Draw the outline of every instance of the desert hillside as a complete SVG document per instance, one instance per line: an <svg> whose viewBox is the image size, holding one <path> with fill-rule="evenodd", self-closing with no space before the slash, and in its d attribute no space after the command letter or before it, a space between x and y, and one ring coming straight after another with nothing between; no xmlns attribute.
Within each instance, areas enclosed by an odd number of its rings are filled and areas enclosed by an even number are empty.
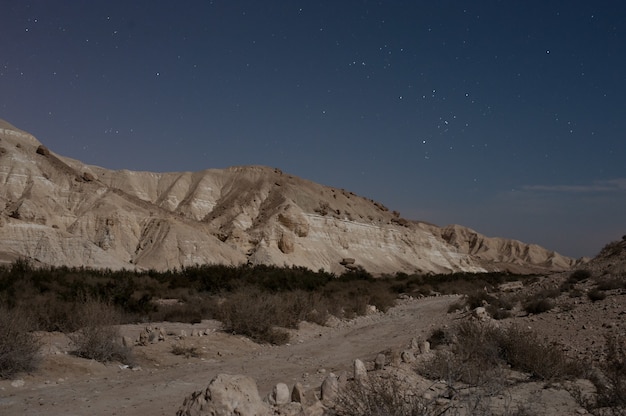
<svg viewBox="0 0 626 416"><path fill-rule="evenodd" d="M470 229L456 225L443 228L403 218L380 203L343 190L317 184L270 167L248 166L190 172L162 173L108 170L55 154L31 135L0 119L0 261L9 262L22 257L43 265L83 266L114 269L133 268L163 270L203 264L265 264L295 266L340 273L348 268L363 267L371 273L437 273L509 270L516 272L569 270L576 261L538 246L511 240L486 237Z"/></svg>

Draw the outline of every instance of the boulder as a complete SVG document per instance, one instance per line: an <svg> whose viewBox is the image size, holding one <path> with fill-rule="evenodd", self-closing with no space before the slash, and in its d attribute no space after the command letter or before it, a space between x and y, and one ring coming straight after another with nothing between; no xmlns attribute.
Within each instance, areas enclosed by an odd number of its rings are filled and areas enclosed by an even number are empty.
<svg viewBox="0 0 626 416"><path fill-rule="evenodd" d="M291 400L289 388L286 384L282 383L277 383L274 387L269 397L269 403L273 405L281 405L286 404L291 402Z"/></svg>
<svg viewBox="0 0 626 416"><path fill-rule="evenodd" d="M333 373L330 373L323 382L321 386L321 399L325 402L332 402L336 399L338 392L339 388L339 384L338 379Z"/></svg>
<svg viewBox="0 0 626 416"><path fill-rule="evenodd" d="M386 362L386 358L385 354L381 353L379 353L376 358L375 361L375 368L376 370L380 370L384 368Z"/></svg>
<svg viewBox="0 0 626 416"><path fill-rule="evenodd" d="M259 395L256 383L252 378L241 375L234 375L220 374L211 381L206 389L195 392L186 398L176 414L178 416L229 416L233 415L246 416L269 416L271 412L269 405L263 402Z"/></svg>
<svg viewBox="0 0 626 416"><path fill-rule="evenodd" d="M356 381L361 382L365 381L367 378L367 370L364 363L359 359L355 359L353 364L353 368L354 372L353 376Z"/></svg>

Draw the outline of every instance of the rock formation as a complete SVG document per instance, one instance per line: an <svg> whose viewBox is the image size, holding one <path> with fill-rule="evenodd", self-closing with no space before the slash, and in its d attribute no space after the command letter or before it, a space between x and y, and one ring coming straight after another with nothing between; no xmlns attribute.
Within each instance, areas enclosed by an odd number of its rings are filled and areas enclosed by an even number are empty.
<svg viewBox="0 0 626 416"><path fill-rule="evenodd" d="M402 218L382 205L344 190L324 186L266 167L252 166L179 173L158 173L109 170L57 155L31 135L0 120L0 262L24 257L43 265L83 266L101 268L136 268L161 270L203 264L271 264L304 267L336 273L361 267L374 274L399 272L416 273L480 272L487 270L566 270L574 264L573 260L536 246L509 240L488 238L461 226L439 227Z"/></svg>

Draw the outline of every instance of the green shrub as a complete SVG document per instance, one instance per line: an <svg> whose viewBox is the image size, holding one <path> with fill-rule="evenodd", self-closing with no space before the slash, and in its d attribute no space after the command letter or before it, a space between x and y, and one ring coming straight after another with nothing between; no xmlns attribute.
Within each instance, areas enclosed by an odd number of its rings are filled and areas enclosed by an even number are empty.
<svg viewBox="0 0 626 416"><path fill-rule="evenodd" d="M0 379L7 379L13 377L16 373L32 371L36 369L39 363L38 351L40 347L40 343L36 337L31 333L32 327L32 323L25 312L19 310L0 307Z"/></svg>

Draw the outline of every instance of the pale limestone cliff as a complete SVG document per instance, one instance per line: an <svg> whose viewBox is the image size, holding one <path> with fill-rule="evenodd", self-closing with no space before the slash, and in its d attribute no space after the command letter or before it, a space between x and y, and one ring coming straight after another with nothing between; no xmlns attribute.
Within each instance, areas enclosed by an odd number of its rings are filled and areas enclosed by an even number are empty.
<svg viewBox="0 0 626 416"><path fill-rule="evenodd" d="M340 273L346 269L339 263L345 258L355 259L354 264L374 273L415 272L425 273L474 272L515 267L521 271L534 269L563 270L572 266L573 260L536 246L510 240L486 237L461 226L440 227L403 219L380 204L347 191L324 186L286 174L277 169L258 166L211 169L199 172L159 173L109 170L57 155L43 146L31 135L0 120L0 260L9 261L18 257L28 257L41 264L119 268L151 268L160 270L202 264L268 264L301 266Z"/></svg>

